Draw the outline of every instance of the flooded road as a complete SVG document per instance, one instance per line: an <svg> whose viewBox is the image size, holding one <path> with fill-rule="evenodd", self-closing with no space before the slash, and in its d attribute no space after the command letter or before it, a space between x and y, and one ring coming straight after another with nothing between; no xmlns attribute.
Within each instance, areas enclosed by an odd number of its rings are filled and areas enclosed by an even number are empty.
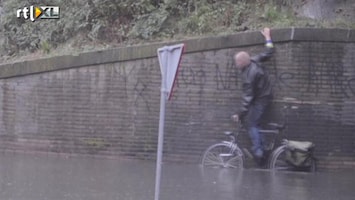
<svg viewBox="0 0 355 200"><path fill-rule="evenodd" d="M110 200L143 200L154 199L155 163L146 161L118 160L90 158L67 158L52 156L11 154L0 154L0 200L7 200ZM195 165L165 164L163 167L161 195L160 200L259 200L335 200L347 200L354 199L355 193L355 171L337 172L322 172L313 174L301 173L273 173L263 170L244 170L240 171L230 170L207 170Z"/></svg>

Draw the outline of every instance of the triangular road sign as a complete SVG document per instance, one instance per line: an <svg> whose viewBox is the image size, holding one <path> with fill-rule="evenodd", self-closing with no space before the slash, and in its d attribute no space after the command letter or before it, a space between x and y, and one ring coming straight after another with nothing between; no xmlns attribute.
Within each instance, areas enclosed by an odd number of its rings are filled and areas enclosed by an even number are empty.
<svg viewBox="0 0 355 200"><path fill-rule="evenodd" d="M167 92L169 100L171 97L175 82L177 76L182 54L184 49L184 44L176 44L178 45L166 46L158 49L158 51L157 51L162 75L162 79L163 83L162 82L163 89Z"/></svg>

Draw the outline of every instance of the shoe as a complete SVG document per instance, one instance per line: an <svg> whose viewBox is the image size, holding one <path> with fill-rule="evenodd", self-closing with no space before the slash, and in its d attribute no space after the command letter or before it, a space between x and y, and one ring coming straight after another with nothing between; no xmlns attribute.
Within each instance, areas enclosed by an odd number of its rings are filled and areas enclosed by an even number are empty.
<svg viewBox="0 0 355 200"><path fill-rule="evenodd" d="M256 163L259 168L263 168L263 169L267 168L267 156L261 151L257 153L260 153L258 154L254 154L254 159Z"/></svg>
<svg viewBox="0 0 355 200"><path fill-rule="evenodd" d="M263 151L260 149L259 149L255 151L254 154L255 157L262 158L263 156Z"/></svg>
<svg viewBox="0 0 355 200"><path fill-rule="evenodd" d="M260 158L259 168L260 166L260 168L267 169L267 166L268 162L266 161L268 161L266 156L264 154L264 156Z"/></svg>

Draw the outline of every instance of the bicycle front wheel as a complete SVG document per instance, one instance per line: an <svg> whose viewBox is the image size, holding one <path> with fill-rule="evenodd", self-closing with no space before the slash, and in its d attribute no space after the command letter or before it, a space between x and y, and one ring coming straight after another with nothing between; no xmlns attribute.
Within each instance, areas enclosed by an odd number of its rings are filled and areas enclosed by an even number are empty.
<svg viewBox="0 0 355 200"><path fill-rule="evenodd" d="M204 152L202 159L202 166L206 167L219 168L243 168L243 154L241 150L236 146L234 146L230 144L223 143L219 143L211 146Z"/></svg>

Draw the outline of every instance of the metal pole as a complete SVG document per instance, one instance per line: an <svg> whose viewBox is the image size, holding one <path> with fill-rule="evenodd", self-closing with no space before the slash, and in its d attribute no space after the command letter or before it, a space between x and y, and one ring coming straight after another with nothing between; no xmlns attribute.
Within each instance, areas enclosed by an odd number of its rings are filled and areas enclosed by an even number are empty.
<svg viewBox="0 0 355 200"><path fill-rule="evenodd" d="M161 90L160 111L159 129L158 144L157 154L156 169L155 192L155 196L154 200L159 200L160 190L161 171L162 163L162 156L164 137L164 132L165 112L165 104L167 95L166 86L166 71L167 73L166 67L168 67L168 54L167 49L165 49L164 56L166 63L165 62L165 67L166 68L162 67L162 77Z"/></svg>

